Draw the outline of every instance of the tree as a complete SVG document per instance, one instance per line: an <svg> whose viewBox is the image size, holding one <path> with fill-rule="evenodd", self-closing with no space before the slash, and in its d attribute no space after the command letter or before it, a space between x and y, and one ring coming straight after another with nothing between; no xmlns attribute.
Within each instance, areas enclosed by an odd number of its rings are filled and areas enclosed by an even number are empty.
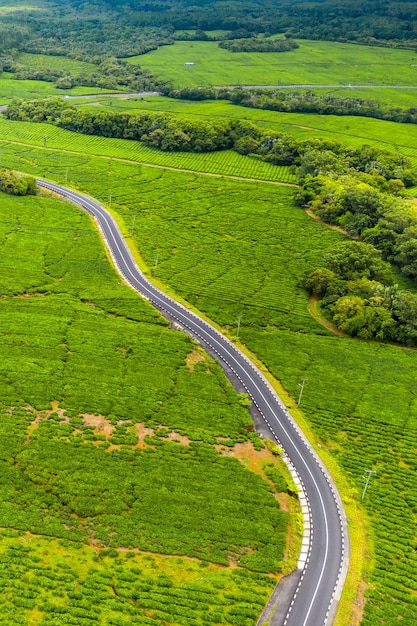
<svg viewBox="0 0 417 626"><path fill-rule="evenodd" d="M336 302L332 309L334 322L342 330L353 336L357 336L364 339L376 338L381 340L386 338L390 330L395 324L390 312L382 304L382 299L377 297L365 300L357 296L348 295L341 298Z"/></svg>
<svg viewBox="0 0 417 626"><path fill-rule="evenodd" d="M325 259L327 267L345 280L353 280L364 277L384 283L391 283L393 278L391 269L388 263L384 262L381 257L381 252L369 244L355 241L349 241L338 245L332 249L326 254Z"/></svg>
<svg viewBox="0 0 417 626"><path fill-rule="evenodd" d="M327 291L329 286L332 282L336 276L334 272L328 269L319 268L315 270L311 270L306 273L304 283L305 287L312 293L317 295L321 297L325 295Z"/></svg>
<svg viewBox="0 0 417 626"><path fill-rule="evenodd" d="M250 136L244 136L237 140L234 147L237 152L243 155L247 155L251 153L256 153L259 146L259 141Z"/></svg>

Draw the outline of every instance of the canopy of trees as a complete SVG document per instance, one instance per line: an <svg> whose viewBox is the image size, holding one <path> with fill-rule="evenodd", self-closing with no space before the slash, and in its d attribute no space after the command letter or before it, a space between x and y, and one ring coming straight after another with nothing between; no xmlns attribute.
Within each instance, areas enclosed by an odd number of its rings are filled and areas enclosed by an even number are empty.
<svg viewBox="0 0 417 626"><path fill-rule="evenodd" d="M302 186L297 198L300 205L308 203L314 213L326 222L339 225L359 241L345 241L324 258L324 266L307 272L305 283L306 289L320 297L323 310L340 329L349 334L363 338L391 341L417 347L417 295L413 292L400 288L397 282L407 283L398 271L407 279L417 282L417 217L413 206L401 196L404 190L404 181L408 176L401 167L388 160L372 159L371 149L364 147L369 156L366 165L356 154L348 161L332 152L309 151L301 157L299 172ZM397 276L392 272L391 267L396 268Z"/></svg>
<svg viewBox="0 0 417 626"><path fill-rule="evenodd" d="M176 30L195 30L194 34L180 32L179 38L213 39L206 31L226 30L226 39L246 39L262 34L283 33L289 38L321 39L359 42L379 45L408 46L417 44L417 6L411 2L349 0L343 3L326 0L321 2L260 0L203 0L160 0L153 2L146 0L105 0L96 4L74 0L61 0L57 2L47 1L33 9L25 7L2 16L3 25L0 34L0 49L8 53L14 48L30 52L62 55L84 60L110 56L125 57L145 53L156 48L173 42ZM260 46L259 42L238 45ZM261 45L279 45L270 43Z"/></svg>
<svg viewBox="0 0 417 626"><path fill-rule="evenodd" d="M251 38L227 40L219 43L219 47L226 49L232 52L284 52L292 49L299 48L299 44L292 40L287 38L281 39L268 39L256 37Z"/></svg>
<svg viewBox="0 0 417 626"><path fill-rule="evenodd" d="M28 176L22 176L6 168L0 168L0 190L11 195L23 196L26 195L36 195L38 190L35 178Z"/></svg>
<svg viewBox="0 0 417 626"><path fill-rule="evenodd" d="M14 73L15 79L26 80L42 80L56 83L56 87L63 89L70 89L77 85L81 85L116 90L121 88L136 91L166 90L168 87L166 82L154 76L147 70L142 69L139 65L134 65L113 57L107 58L97 64L97 70L92 73L81 73L76 76L67 71L53 67L53 59L48 67L30 68L15 62L12 58L3 59L3 70Z"/></svg>
<svg viewBox="0 0 417 626"><path fill-rule="evenodd" d="M383 261L381 253L373 246L367 243L350 241L340 244L325 257L325 267L310 271L306 274L305 283L307 289L321 297L321 306L338 328L350 335L365 339L373 339L396 342L417 347L417 295L402 289L395 282L388 263Z"/></svg>
<svg viewBox="0 0 417 626"><path fill-rule="evenodd" d="M388 0L365 2L358 0L348 0L344 2L336 2L332 0L324 0L320 2L295 1L283 0L279 3L274 0L229 0L225 2L220 0L160 0L156 3L145 0L106 0L105 5L115 7L129 7L135 12L136 23L144 25L160 25L171 24L175 29L228 30L243 29L251 33L271 33L284 32L291 36L310 39L351 40L370 43L395 42L415 42L417 38L417 6L411 2L395 2Z"/></svg>
<svg viewBox="0 0 417 626"><path fill-rule="evenodd" d="M353 98L337 96L330 94L317 94L310 91L298 91L258 89L236 89L230 90L222 89L217 91L214 95L230 101L235 104L252 108L288 112L315 113L325 115L338 115L361 116L403 123L417 123L417 107L412 107L404 110L398 107L384 107L380 102L359 98ZM180 97L186 98L188 96L184 95Z"/></svg>

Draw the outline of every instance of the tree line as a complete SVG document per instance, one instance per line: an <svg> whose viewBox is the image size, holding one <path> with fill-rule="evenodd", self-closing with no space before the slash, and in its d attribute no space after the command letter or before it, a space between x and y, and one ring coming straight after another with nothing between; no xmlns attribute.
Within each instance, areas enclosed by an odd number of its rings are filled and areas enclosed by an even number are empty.
<svg viewBox="0 0 417 626"><path fill-rule="evenodd" d="M299 44L293 40L288 38L276 39L269 39L258 37L253 37L249 38L227 40L219 42L219 47L227 50L231 52L283 52L299 48Z"/></svg>
<svg viewBox="0 0 417 626"><path fill-rule="evenodd" d="M302 156L299 171L301 187L297 194L297 204L308 207L324 221L341 227L357 240L341 243L324 257L323 267L311 269L305 277L305 287L321 298L321 307L326 314L340 329L349 334L363 338L397 342L411 346L417 346L417 295L407 288L407 280L417 284L417 216L411 203L402 197L404 188L402 167L390 169L389 173L381 161L369 160L366 168L359 168L339 155L329 151L312 151Z"/></svg>
<svg viewBox="0 0 417 626"><path fill-rule="evenodd" d="M309 3L302 0L278 3L274 0L208 0L201 2L186 0L160 0L156 3L148 0L104 0L99 6L89 2L82 3L78 0L61 0L58 4L45 0L41 10L26 7L3 15L0 31L0 51L8 52L14 48L28 52L67 56L83 60L113 56L120 58L146 53L162 45L170 44L176 39L217 39L206 32L225 30L228 40L280 33L290 38L349 41L378 45L417 47L417 11L415 3L386 0L365 3L360 0L348 0L343 3L325 0L319 3ZM182 32L176 35L176 31L194 31L195 35Z"/></svg>
<svg viewBox="0 0 417 626"><path fill-rule="evenodd" d="M109 57L97 63L97 69L90 73L84 71L74 76L70 71L53 68L53 61L46 67L33 68L24 66L10 56L2 59L2 70L13 73L16 80L41 80L51 82L59 89L70 89L78 85L118 90L123 89L136 92L141 91L165 91L170 88L168 82L155 76L149 70L143 69L138 65L128 63L114 57Z"/></svg>
<svg viewBox="0 0 417 626"><path fill-rule="evenodd" d="M355 116L371 117L382 120L417 124L417 107L412 107L405 109L394 107L387 108L378 102L366 99L345 97L328 94L318 94L311 91L300 91L256 89L241 89L227 90L223 89L217 91L216 96L230 101L234 104L251 108L286 112L311 113L324 115Z"/></svg>
<svg viewBox="0 0 417 626"><path fill-rule="evenodd" d="M222 119L190 120L163 112L143 112L133 114L82 108L70 104L59 98L44 100L14 101L3 114L9 119L20 121L49 122L71 131L87 134L140 141L150 146L166 151L208 152L229 149L277 165L293 165L299 167L301 172L310 173L319 168L322 161L340 167L350 167L362 172L376 169L384 180L399 179L403 186L412 186L417 181L406 159L383 149L367 146L356 148L347 147L332 140L314 138L298 140L290 136L260 127L246 120Z"/></svg>
<svg viewBox="0 0 417 626"><path fill-rule="evenodd" d="M157 25L172 25L176 30L185 29L197 29L205 31L222 30L232 31L243 29L251 33L285 33L292 38L349 41L380 45L417 45L417 9L415 3L386 0L367 2L359 0L348 0L336 3L332 0L311 3L300 0L292 2L277 2L273 0L229 0L225 2L220 0L208 0L201 2L186 0L160 0L156 3L152 3L147 0L106 0L105 5L110 6L117 11L129 7L135 15L136 23L144 26Z"/></svg>
<svg viewBox="0 0 417 626"><path fill-rule="evenodd" d="M186 87L182 89L173 89L169 83L162 87L161 93L168 97L186 100L210 100L219 99L229 101L233 104L250 108L292 113L310 113L324 115L351 116L360 116L401 123L417 124L417 107L411 107L404 109L397 107L385 107L379 102L367 99L346 97L329 94L318 94L308 90L291 90L258 88L248 89L237 88L193 87Z"/></svg>

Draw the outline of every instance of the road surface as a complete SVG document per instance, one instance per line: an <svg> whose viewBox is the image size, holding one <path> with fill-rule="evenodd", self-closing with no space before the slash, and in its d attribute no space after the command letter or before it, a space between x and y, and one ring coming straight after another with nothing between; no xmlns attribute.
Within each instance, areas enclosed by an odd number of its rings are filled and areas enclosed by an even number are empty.
<svg viewBox="0 0 417 626"><path fill-rule="evenodd" d="M299 577L295 591L287 603L280 622L284 626L329 626L332 622L346 573L348 560L348 541L345 515L337 492L325 469L279 398L263 375L239 349L211 325L158 289L144 276L137 266L115 221L98 201L60 185L38 179L38 185L59 194L93 215L118 270L130 285L179 327L196 339L211 352L215 353L233 380L238 379L247 392L274 437L285 452L285 459L302 490L300 496L305 522L303 546L299 562Z"/></svg>

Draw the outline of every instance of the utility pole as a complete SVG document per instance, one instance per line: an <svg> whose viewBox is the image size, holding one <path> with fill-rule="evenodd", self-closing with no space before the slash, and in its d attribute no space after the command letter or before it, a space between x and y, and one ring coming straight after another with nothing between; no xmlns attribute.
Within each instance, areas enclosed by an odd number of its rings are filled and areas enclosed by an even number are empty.
<svg viewBox="0 0 417 626"><path fill-rule="evenodd" d="M158 252L155 258L154 266L154 270L158 269L157 268L158 263L159 259L159 254Z"/></svg>
<svg viewBox="0 0 417 626"><path fill-rule="evenodd" d="M45 135L44 133L43 139L44 143L44 147L46 147L47 137L46 133Z"/></svg>
<svg viewBox="0 0 417 626"><path fill-rule="evenodd" d="M362 494L361 501L363 501L365 497L369 483L371 476L377 473L376 471L372 470L365 470L365 474L362 478L366 481L365 484Z"/></svg>
<svg viewBox="0 0 417 626"><path fill-rule="evenodd" d="M109 205L111 209L112 203L112 192L110 192L109 195Z"/></svg>
<svg viewBox="0 0 417 626"><path fill-rule="evenodd" d="M243 315L239 315L237 319L237 328L236 337L239 338L240 328L241 322L241 318L242 320Z"/></svg>
<svg viewBox="0 0 417 626"><path fill-rule="evenodd" d="M299 398L298 399L297 406L300 406L301 400L303 394L305 383L308 379L306 378L301 378L301 382L298 385L300 388Z"/></svg>
<svg viewBox="0 0 417 626"><path fill-rule="evenodd" d="M68 184L68 179L69 171L70 170L66 169L65 178L65 180Z"/></svg>

